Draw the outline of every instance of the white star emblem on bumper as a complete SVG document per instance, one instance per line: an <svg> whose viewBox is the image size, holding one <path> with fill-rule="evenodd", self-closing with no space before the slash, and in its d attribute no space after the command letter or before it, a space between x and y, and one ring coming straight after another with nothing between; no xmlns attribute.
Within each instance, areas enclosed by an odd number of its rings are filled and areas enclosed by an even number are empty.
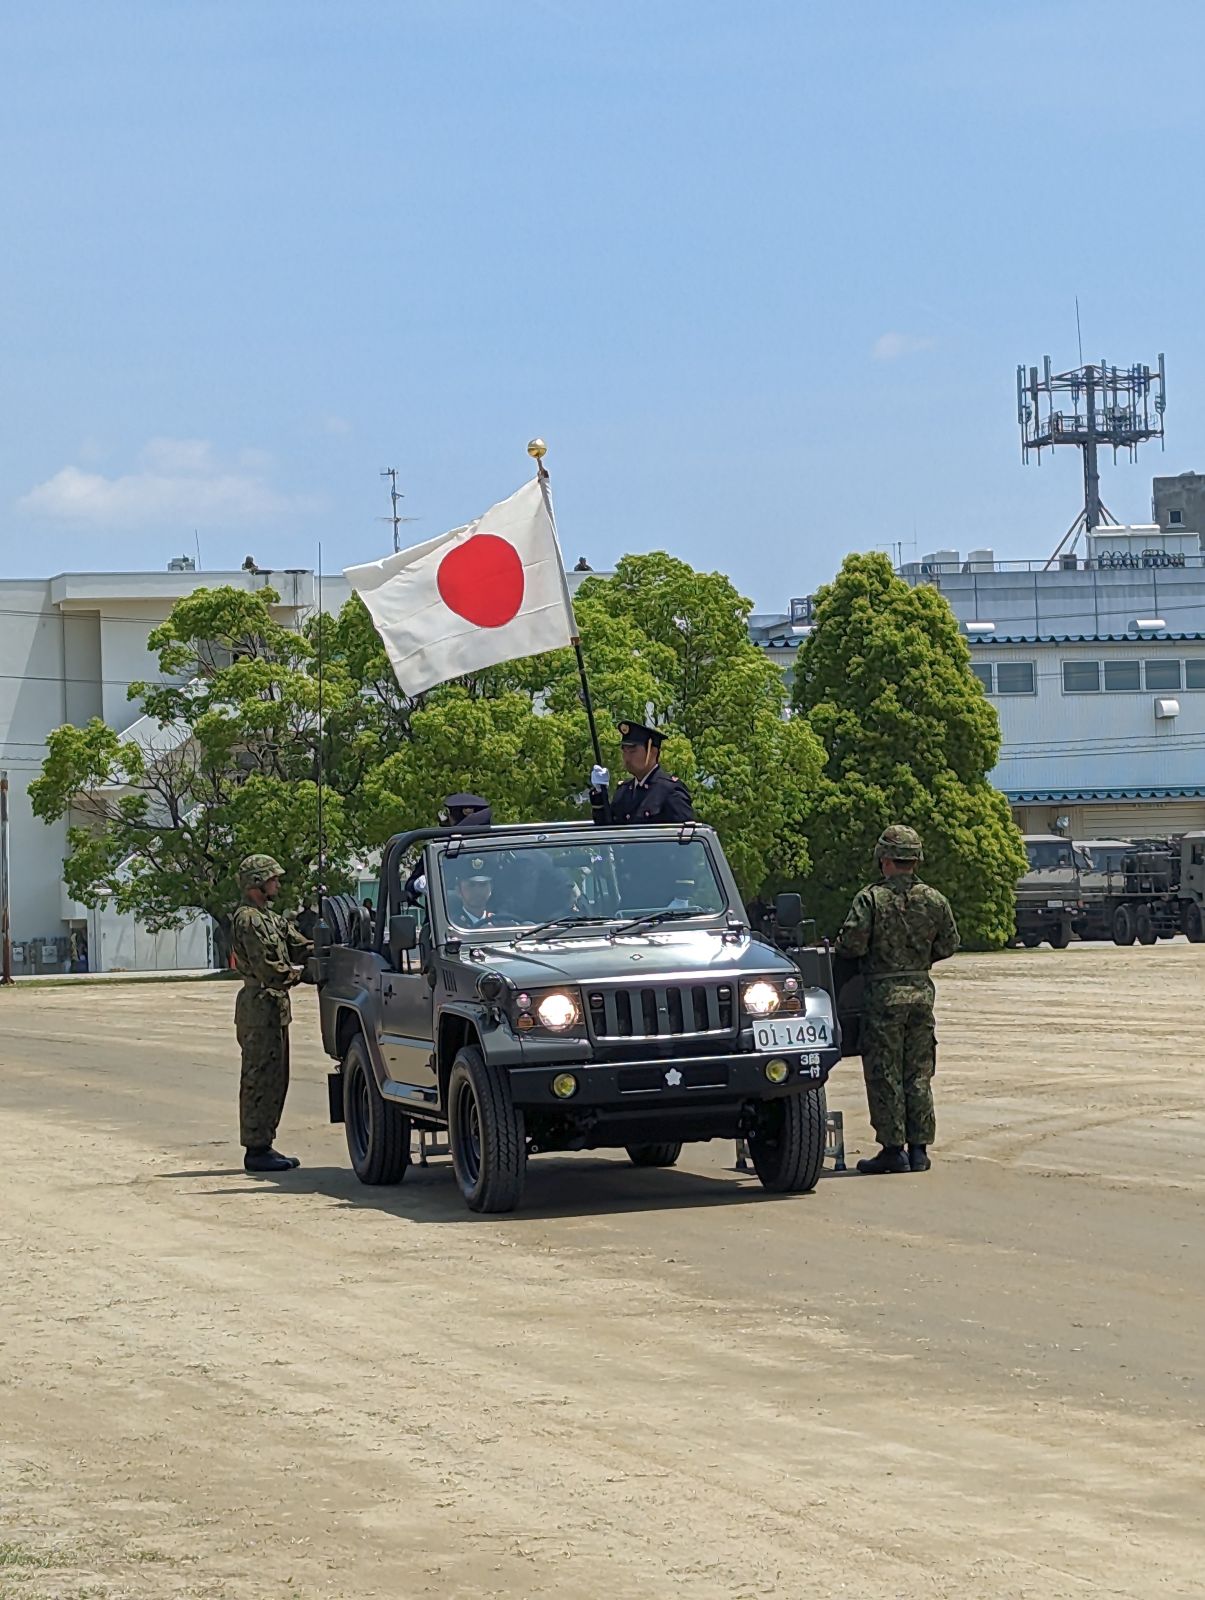
<svg viewBox="0 0 1205 1600"><path fill-rule="evenodd" d="M676 1068L671 1068L665 1074L665 1080L668 1087L677 1087L681 1085L682 1081L682 1073Z"/></svg>

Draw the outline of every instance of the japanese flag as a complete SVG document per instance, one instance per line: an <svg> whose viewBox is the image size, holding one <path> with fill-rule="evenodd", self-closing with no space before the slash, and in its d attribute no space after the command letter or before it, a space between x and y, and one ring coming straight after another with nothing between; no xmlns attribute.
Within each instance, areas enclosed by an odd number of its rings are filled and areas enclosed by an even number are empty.
<svg viewBox="0 0 1205 1600"><path fill-rule="evenodd" d="M344 574L369 611L403 691L411 697L441 682L507 661L567 646L577 634L550 508L538 481L533 480L470 524L376 562L346 569Z"/></svg>

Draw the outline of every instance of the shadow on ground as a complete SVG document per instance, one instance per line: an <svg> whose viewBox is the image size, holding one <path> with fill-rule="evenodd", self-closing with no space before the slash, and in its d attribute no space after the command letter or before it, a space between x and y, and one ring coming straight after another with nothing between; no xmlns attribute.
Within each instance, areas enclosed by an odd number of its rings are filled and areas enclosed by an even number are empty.
<svg viewBox="0 0 1205 1600"><path fill-rule="evenodd" d="M672 1169L639 1170L622 1160L544 1157L531 1163L522 1200L516 1214L525 1221L803 1200L808 1196L767 1194L754 1177L736 1172L719 1177ZM450 1161L440 1160L425 1167L413 1165L400 1185L372 1187L360 1184L350 1169L342 1167L305 1167L285 1173L250 1176L240 1168L203 1169L155 1174L156 1180L191 1181L224 1178L232 1183L199 1191L214 1196L277 1194L284 1198L294 1194L322 1195L348 1208L375 1210L419 1223L462 1223L482 1220L479 1214L469 1211L456 1184ZM826 1171L823 1177L843 1176Z"/></svg>

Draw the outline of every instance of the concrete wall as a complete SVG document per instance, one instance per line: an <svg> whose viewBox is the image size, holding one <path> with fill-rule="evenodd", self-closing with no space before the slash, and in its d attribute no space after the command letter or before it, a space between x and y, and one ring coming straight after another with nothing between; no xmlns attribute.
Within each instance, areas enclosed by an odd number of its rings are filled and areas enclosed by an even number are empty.
<svg viewBox="0 0 1205 1600"><path fill-rule="evenodd" d="M1154 478L1152 488L1152 517L1162 530L1177 526L1200 533L1205 533L1205 475L1194 472L1186 472L1176 476ZM1173 525L1172 511L1180 512L1179 521Z"/></svg>

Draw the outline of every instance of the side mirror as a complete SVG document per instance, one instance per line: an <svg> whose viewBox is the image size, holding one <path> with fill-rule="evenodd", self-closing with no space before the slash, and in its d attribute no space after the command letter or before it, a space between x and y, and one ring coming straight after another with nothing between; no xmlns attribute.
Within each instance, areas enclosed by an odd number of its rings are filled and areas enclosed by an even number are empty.
<svg viewBox="0 0 1205 1600"><path fill-rule="evenodd" d="M802 899L798 893L781 893L776 896L775 905L775 915L778 926L785 930L792 930L798 927L803 919Z"/></svg>
<svg viewBox="0 0 1205 1600"><path fill-rule="evenodd" d="M391 961L395 968L401 968L401 954L415 950L418 946L418 921L414 915L402 913L390 916L388 928L388 942Z"/></svg>

